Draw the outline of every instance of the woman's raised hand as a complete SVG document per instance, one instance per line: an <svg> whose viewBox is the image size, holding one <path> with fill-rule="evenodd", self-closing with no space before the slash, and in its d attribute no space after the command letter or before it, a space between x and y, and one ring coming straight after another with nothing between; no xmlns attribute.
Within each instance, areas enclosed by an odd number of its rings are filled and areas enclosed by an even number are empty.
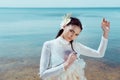
<svg viewBox="0 0 120 80"><path fill-rule="evenodd" d="M103 30L103 36L106 38L108 38L108 36L110 29L110 23L111 22L107 21L104 17L101 24L101 26Z"/></svg>

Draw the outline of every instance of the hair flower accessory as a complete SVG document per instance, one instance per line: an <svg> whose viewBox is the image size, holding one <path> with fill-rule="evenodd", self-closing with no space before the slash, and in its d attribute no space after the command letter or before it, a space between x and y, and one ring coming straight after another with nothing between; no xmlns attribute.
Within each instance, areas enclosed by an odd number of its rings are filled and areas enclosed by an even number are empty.
<svg viewBox="0 0 120 80"><path fill-rule="evenodd" d="M71 18L71 13L66 14L63 18L63 20L60 25L61 29L63 29L63 26L67 25L71 20L70 16Z"/></svg>

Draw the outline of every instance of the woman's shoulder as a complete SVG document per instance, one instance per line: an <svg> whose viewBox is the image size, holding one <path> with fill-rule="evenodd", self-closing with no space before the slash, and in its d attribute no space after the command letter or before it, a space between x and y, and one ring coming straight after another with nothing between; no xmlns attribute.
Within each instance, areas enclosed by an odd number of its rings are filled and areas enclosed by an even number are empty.
<svg viewBox="0 0 120 80"><path fill-rule="evenodd" d="M51 40L45 41L43 45L46 46L50 46L54 43L55 39Z"/></svg>
<svg viewBox="0 0 120 80"><path fill-rule="evenodd" d="M75 41L73 43L74 46L79 46L77 45L82 46L84 45L80 42L76 41Z"/></svg>
<svg viewBox="0 0 120 80"><path fill-rule="evenodd" d="M74 46L76 44L81 44L81 43L77 41L73 41Z"/></svg>

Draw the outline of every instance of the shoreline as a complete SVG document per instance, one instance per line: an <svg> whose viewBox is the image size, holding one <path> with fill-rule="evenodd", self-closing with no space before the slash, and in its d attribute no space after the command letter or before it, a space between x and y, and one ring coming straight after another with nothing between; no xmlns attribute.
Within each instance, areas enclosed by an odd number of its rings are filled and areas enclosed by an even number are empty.
<svg viewBox="0 0 120 80"><path fill-rule="evenodd" d="M29 60L29 61L27 61L22 64L17 62L15 64L15 62L12 64L10 65L12 65L10 69L9 66L6 66L9 68L6 68L6 70L1 72L0 75L0 80L42 80L39 77L38 73L39 71L39 64L38 60L37 63L35 59L34 61L33 60ZM87 65L86 66L85 70L85 74L88 80L120 80L120 75L119 77L120 71L119 71L120 69L120 65L119 65L116 67L112 67L106 64L101 61L99 61L92 59L84 59ZM30 62L32 61L33 61L34 62Z"/></svg>

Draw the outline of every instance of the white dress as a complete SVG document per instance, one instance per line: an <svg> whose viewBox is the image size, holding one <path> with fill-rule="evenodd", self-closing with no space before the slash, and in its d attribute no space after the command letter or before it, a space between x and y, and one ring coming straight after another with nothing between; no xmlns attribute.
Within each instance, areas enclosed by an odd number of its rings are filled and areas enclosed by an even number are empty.
<svg viewBox="0 0 120 80"><path fill-rule="evenodd" d="M39 73L42 80L86 80L86 76L85 78L84 73L85 64L84 60L79 58L80 55L83 55L91 57L99 57L97 58L103 57L106 49L108 40L106 39L102 36L102 37L99 48L97 49L99 50L95 50L81 44L82 43L77 42L73 42L73 47L74 49L77 53L77 57L78 57L76 61L66 70L65 71L64 66L63 64L67 58L70 52L71 53L72 51L71 44L67 41L61 37L59 37L56 39L50 41L46 41L43 46L41 54L40 63L40 73Z"/></svg>

